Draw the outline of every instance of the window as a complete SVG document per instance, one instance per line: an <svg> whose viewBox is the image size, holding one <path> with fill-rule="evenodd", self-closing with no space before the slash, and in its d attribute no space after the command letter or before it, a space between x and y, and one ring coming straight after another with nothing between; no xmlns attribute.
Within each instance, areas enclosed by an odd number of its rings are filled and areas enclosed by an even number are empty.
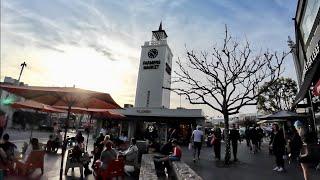
<svg viewBox="0 0 320 180"><path fill-rule="evenodd" d="M306 44L308 40L312 29L318 13L320 6L320 1L318 0L307 0L305 7L305 9L300 26L301 31L304 42Z"/></svg>
<svg viewBox="0 0 320 180"><path fill-rule="evenodd" d="M150 97L150 91L147 91L147 98L146 107L149 107Z"/></svg>

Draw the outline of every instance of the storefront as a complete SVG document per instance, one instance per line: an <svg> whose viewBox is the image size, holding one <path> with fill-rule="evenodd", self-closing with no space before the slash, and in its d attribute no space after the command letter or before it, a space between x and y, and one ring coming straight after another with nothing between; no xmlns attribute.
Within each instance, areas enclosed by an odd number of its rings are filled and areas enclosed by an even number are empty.
<svg viewBox="0 0 320 180"><path fill-rule="evenodd" d="M310 127L314 130L316 130L316 126L315 113L320 111L320 99L318 95L314 93L320 78L320 29L319 25L320 17L320 0L299 0L297 8L296 15L294 19L295 25L295 37L296 41L295 45L289 44L293 51L295 66L299 87L299 91L297 95L294 103L292 108L305 108L305 112L310 113L312 117L309 122Z"/></svg>
<svg viewBox="0 0 320 180"><path fill-rule="evenodd" d="M158 142L162 143L167 141L171 137L175 134L174 137L177 138L180 143L185 144L190 140L192 130L198 125L203 125L204 121L204 117L201 109L177 109L155 108L128 108L126 109L119 110L119 114L120 113L126 116L123 121L128 122L128 134L129 138L134 137L140 140L153 139Z"/></svg>

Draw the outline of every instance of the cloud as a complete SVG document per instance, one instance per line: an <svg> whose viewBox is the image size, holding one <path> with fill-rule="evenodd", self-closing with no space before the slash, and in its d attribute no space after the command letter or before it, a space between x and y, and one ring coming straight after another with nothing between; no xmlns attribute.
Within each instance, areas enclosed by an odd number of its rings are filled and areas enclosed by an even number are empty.
<svg viewBox="0 0 320 180"><path fill-rule="evenodd" d="M2 69L12 64L13 59L17 59L17 51L21 57L30 56L32 60L37 55L38 60L29 63L45 69L48 62L56 57L65 59L58 62L68 62L69 54L74 52L69 49L82 50L88 48L94 50L98 57L102 56L103 61L107 63L123 64L117 67L127 65L125 75L120 71L113 75L125 84L124 96L119 96L123 101L133 102L134 98L141 46L146 41L151 40L151 31L157 29L160 21L162 20L164 28L169 36L168 42L174 54L173 62L179 57L185 57L185 44L189 49L202 50L209 50L214 42L218 44L223 39L224 25L228 23L231 33L237 38L242 40L246 36L257 51L266 48L277 50L288 49L286 44L287 36L294 37L294 27L291 21L296 7L296 0L268 0L260 1L244 0L240 2L236 0L225 1L217 0L197 1L175 0L157 0L135 1L128 0L118 1L109 0L103 1L95 1L79 0L75 1L55 0L50 1L32 0L27 1L9 0L2 0L1 5L1 57ZM179 102L176 95L172 94L173 105ZM290 68L285 74L292 75L294 71ZM290 57L286 66L293 67ZM51 59L46 58L49 53ZM122 76L131 76L126 79ZM173 65L173 71L177 67ZM6 68L3 72L9 72ZM184 105L188 103L183 100ZM205 110L211 114L210 110Z"/></svg>

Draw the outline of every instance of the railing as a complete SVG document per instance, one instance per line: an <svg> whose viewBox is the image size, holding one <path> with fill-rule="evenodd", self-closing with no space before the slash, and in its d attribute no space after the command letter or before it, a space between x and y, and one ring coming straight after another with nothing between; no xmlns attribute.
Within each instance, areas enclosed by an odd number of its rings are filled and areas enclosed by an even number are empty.
<svg viewBox="0 0 320 180"><path fill-rule="evenodd" d="M167 41L165 40L161 40L159 41L149 41L145 42L144 46L145 45L147 46L150 45L166 45L167 43Z"/></svg>

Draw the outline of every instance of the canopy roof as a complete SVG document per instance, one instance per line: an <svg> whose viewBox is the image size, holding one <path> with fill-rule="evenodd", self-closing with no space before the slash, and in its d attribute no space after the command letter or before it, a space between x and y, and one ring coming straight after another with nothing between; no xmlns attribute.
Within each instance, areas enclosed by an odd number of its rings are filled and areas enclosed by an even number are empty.
<svg viewBox="0 0 320 180"><path fill-rule="evenodd" d="M117 112L115 112L109 109L103 109L89 108L71 107L71 112L76 113L86 114L90 114L96 117L106 117L112 119L120 119L125 117L125 116ZM65 106L54 106L54 108L62 109L66 110L69 108Z"/></svg>
<svg viewBox="0 0 320 180"><path fill-rule="evenodd" d="M10 106L17 109L32 109L38 111L54 113L66 113L67 111L59 109L54 108L48 105L31 100L27 100L27 101L16 102Z"/></svg>
<svg viewBox="0 0 320 180"><path fill-rule="evenodd" d="M309 116L300 114L294 112L283 110L272 114L259 117L258 118L258 119L262 120L266 120L283 119L293 119L302 118L306 118Z"/></svg>
<svg viewBox="0 0 320 180"><path fill-rule="evenodd" d="M53 106L69 106L89 108L106 109L116 109L121 108L113 99L108 93L103 93L94 91L71 87L52 87L30 86L17 86L0 84L0 88L5 90L9 92L23 97L27 99L31 99L38 102Z"/></svg>

